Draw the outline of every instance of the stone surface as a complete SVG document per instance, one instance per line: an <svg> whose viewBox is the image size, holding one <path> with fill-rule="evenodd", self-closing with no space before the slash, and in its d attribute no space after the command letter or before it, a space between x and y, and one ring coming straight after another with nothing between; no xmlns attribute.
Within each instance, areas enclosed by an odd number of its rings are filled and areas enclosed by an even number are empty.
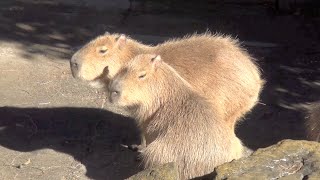
<svg viewBox="0 0 320 180"><path fill-rule="evenodd" d="M177 168L174 163L167 163L169 164L164 164L164 165L153 168L147 169L138 173L135 175L127 179L130 180L177 180L178 178L178 172Z"/></svg>
<svg viewBox="0 0 320 180"><path fill-rule="evenodd" d="M216 175L215 179L219 180L222 179L230 179L234 180L247 179L257 179L258 176L260 180L261 179L278 179L285 180L289 179L296 180L301 180L306 178L311 179L320 179L320 143L308 141L284 140L274 145L266 148L260 149L255 152L247 158L242 158L238 160L226 163L216 168Z"/></svg>
<svg viewBox="0 0 320 180"><path fill-rule="evenodd" d="M255 179L269 179L292 180L315 179L320 179L320 143L300 140L283 140L276 144L269 147L256 150L251 156L242 158L222 165L216 168L215 172L205 176L196 178L194 179L208 179L223 180L227 179L234 180L240 180L244 179L248 180ZM177 170L173 162L165 165L150 169L147 169L129 178L131 180L137 180L170 179L177 179Z"/></svg>

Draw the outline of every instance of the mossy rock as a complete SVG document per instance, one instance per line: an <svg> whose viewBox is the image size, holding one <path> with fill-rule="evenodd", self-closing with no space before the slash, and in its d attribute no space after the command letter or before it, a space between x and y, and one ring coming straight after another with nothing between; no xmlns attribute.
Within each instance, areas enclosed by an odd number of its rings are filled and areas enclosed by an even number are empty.
<svg viewBox="0 0 320 180"><path fill-rule="evenodd" d="M128 180L177 180L179 179L178 170L174 163L168 163L166 164L152 168L146 169L128 178Z"/></svg>
<svg viewBox="0 0 320 180"><path fill-rule="evenodd" d="M251 156L223 164L215 169L215 179L219 180L223 179L234 180L247 179L245 180L257 179L261 180L268 179L276 179L287 180L285 179L300 180L304 179L313 180L320 179L320 143L301 140L283 140L275 145L255 151Z"/></svg>

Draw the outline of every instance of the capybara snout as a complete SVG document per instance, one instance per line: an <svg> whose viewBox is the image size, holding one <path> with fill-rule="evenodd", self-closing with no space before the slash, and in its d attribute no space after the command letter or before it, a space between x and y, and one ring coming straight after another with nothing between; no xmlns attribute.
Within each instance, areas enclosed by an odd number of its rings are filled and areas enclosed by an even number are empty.
<svg viewBox="0 0 320 180"><path fill-rule="evenodd" d="M113 80L115 81L111 81L109 87L108 86L109 95L109 99L110 103L114 103L118 100L121 95L121 86L118 80Z"/></svg>

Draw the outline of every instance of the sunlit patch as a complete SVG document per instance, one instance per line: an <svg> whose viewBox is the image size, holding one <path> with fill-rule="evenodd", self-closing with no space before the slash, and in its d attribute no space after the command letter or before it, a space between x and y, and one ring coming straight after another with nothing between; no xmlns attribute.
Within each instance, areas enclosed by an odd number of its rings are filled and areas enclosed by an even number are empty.
<svg viewBox="0 0 320 180"><path fill-rule="evenodd" d="M302 78L298 78L301 83L310 87L315 88L320 88L320 81L307 81L306 79Z"/></svg>
<svg viewBox="0 0 320 180"><path fill-rule="evenodd" d="M14 24L17 25L15 26L22 30L29 32L33 32L36 31L36 28L33 26L23 23L18 23Z"/></svg>
<svg viewBox="0 0 320 180"><path fill-rule="evenodd" d="M301 103L297 103L287 104L283 102L278 103L279 106L284 108L287 109L298 111L304 110L302 111L304 111L308 109L309 109L310 105L310 103L305 102Z"/></svg>
<svg viewBox="0 0 320 180"><path fill-rule="evenodd" d="M4 131L8 128L5 126L1 126L0 128L0 132L3 131Z"/></svg>
<svg viewBox="0 0 320 180"><path fill-rule="evenodd" d="M285 70L289 72L295 73L298 74L296 73L301 73L306 71L309 70L305 68L293 67L281 65L280 68Z"/></svg>
<svg viewBox="0 0 320 180"><path fill-rule="evenodd" d="M275 89L275 91L286 94L291 94L289 95L297 97L302 96L300 94L293 92L289 91L286 89L278 87L278 88Z"/></svg>
<svg viewBox="0 0 320 180"><path fill-rule="evenodd" d="M53 33L48 35L49 38L60 41L65 41L66 39L63 34L55 32Z"/></svg>
<svg viewBox="0 0 320 180"><path fill-rule="evenodd" d="M295 105L293 104L289 104L281 103L282 102L278 103L279 106L283 108L297 111L299 108L295 107Z"/></svg>
<svg viewBox="0 0 320 180"><path fill-rule="evenodd" d="M279 87L279 88L274 89L279 92L286 93L288 93L288 90L284 89Z"/></svg>

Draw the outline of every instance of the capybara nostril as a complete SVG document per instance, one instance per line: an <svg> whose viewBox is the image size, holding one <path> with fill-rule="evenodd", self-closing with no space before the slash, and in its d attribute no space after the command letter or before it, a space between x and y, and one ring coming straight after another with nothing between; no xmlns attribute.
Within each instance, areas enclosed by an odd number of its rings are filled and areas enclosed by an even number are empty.
<svg viewBox="0 0 320 180"><path fill-rule="evenodd" d="M119 92L117 91L113 91L111 92L112 96L118 96L119 94Z"/></svg>
<svg viewBox="0 0 320 180"><path fill-rule="evenodd" d="M111 91L110 94L110 102L112 103L116 101L119 97L120 93L119 91Z"/></svg>
<svg viewBox="0 0 320 180"><path fill-rule="evenodd" d="M79 73L79 64L78 63L71 60L70 62L70 66L72 74L73 77L76 78L78 77Z"/></svg>
<svg viewBox="0 0 320 180"><path fill-rule="evenodd" d="M112 103L113 103L119 98L121 90L121 85L118 80L115 80L111 82L109 86L109 90L108 88L110 94L109 99L110 97L109 101Z"/></svg>
<svg viewBox="0 0 320 180"><path fill-rule="evenodd" d="M72 69L73 68L78 69L79 65L77 62L71 62Z"/></svg>
<svg viewBox="0 0 320 180"><path fill-rule="evenodd" d="M71 57L70 62L71 66L76 68L80 68L79 67L81 64L81 57L79 57L79 53L78 52L76 53Z"/></svg>
<svg viewBox="0 0 320 180"><path fill-rule="evenodd" d="M80 75L79 74L81 63L80 59L76 56L78 56L77 53L75 53L70 60L70 66L72 74L73 77L76 78Z"/></svg>

